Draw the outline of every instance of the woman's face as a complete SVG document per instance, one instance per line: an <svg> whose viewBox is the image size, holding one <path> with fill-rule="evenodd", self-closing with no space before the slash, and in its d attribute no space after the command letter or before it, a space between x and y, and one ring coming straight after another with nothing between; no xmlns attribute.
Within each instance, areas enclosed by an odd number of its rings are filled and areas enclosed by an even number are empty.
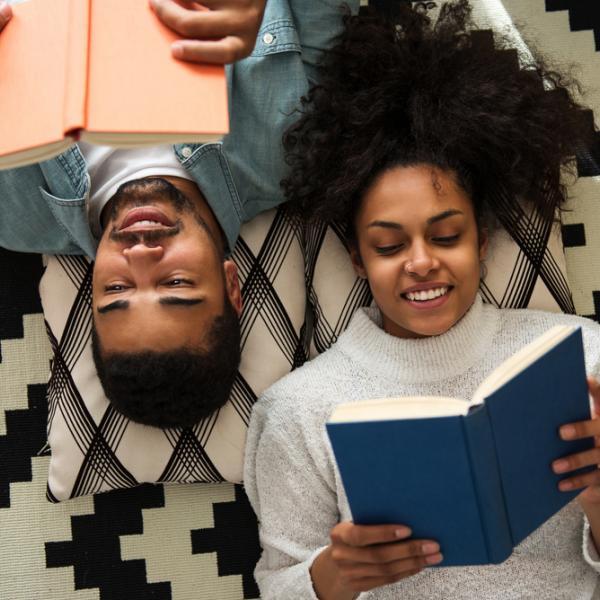
<svg viewBox="0 0 600 600"><path fill-rule="evenodd" d="M437 335L447 331L466 313L476 297L480 276L480 261L484 256L487 245L486 235L478 230L471 200L456 182L454 173L425 164L406 167L396 167L382 173L367 191L356 217L355 226L358 248L351 255L358 274L368 279L373 296L383 315L384 330L393 336L405 338Z"/></svg>

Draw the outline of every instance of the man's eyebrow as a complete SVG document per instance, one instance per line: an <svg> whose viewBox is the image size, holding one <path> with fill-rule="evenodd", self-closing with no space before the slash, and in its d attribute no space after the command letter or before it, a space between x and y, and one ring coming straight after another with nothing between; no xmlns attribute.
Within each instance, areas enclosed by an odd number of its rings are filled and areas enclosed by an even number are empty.
<svg viewBox="0 0 600 600"><path fill-rule="evenodd" d="M430 225L437 222L455 215L461 215L465 214L461 211L456 209L449 209L427 219L426 224ZM403 230L403 227L400 223L388 221L377 220L368 224L367 228L378 227L388 229Z"/></svg>
<svg viewBox="0 0 600 600"><path fill-rule="evenodd" d="M191 306L199 304L204 300L201 298L185 298L174 296L169 296L167 297L161 297L158 302L162 305L177 306Z"/></svg>
<svg viewBox="0 0 600 600"><path fill-rule="evenodd" d="M103 307L98 307L96 311L100 314L105 314L113 310L126 309L129 307L129 301L125 300L117 300Z"/></svg>

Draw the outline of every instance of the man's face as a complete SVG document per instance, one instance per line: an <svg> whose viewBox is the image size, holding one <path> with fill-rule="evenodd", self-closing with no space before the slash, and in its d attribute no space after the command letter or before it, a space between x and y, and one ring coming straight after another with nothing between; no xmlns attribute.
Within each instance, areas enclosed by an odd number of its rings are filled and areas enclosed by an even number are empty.
<svg viewBox="0 0 600 600"><path fill-rule="evenodd" d="M97 251L93 277L93 309L96 330L104 352L166 351L181 348L199 349L203 346L204 336L217 316L223 313L224 299L227 293L238 316L242 308L235 264L222 258L219 227L195 184L184 179L173 177L148 179L146 185L136 185L117 195L104 221L105 229ZM173 198L164 179L181 191L179 198Z"/></svg>

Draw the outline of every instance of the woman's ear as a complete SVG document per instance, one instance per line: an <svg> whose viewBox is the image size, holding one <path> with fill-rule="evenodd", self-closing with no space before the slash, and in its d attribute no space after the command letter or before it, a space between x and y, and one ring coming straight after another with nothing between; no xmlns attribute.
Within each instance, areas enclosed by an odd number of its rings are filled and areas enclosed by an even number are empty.
<svg viewBox="0 0 600 600"><path fill-rule="evenodd" d="M488 247L489 243L489 232L487 227L481 227L478 234L479 242L479 257L480 261L484 260L487 256Z"/></svg>
<svg viewBox="0 0 600 600"><path fill-rule="evenodd" d="M223 264L225 279L225 291L238 317L241 315L242 307L242 299L240 286L238 276L237 267L232 260L226 259Z"/></svg>
<svg viewBox="0 0 600 600"><path fill-rule="evenodd" d="M357 247L353 246L350 250L350 257L355 271L358 276L363 279L367 279L367 275L359 252Z"/></svg>

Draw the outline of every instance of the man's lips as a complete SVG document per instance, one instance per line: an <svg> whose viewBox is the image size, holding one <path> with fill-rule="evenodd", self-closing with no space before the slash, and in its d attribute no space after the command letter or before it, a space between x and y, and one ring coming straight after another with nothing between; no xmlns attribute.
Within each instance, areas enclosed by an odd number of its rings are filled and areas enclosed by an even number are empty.
<svg viewBox="0 0 600 600"><path fill-rule="evenodd" d="M156 229L160 229L164 227L172 227L176 224L163 212L155 207L139 207L129 210L126 214L118 230L120 232L126 232L146 231Z"/></svg>

